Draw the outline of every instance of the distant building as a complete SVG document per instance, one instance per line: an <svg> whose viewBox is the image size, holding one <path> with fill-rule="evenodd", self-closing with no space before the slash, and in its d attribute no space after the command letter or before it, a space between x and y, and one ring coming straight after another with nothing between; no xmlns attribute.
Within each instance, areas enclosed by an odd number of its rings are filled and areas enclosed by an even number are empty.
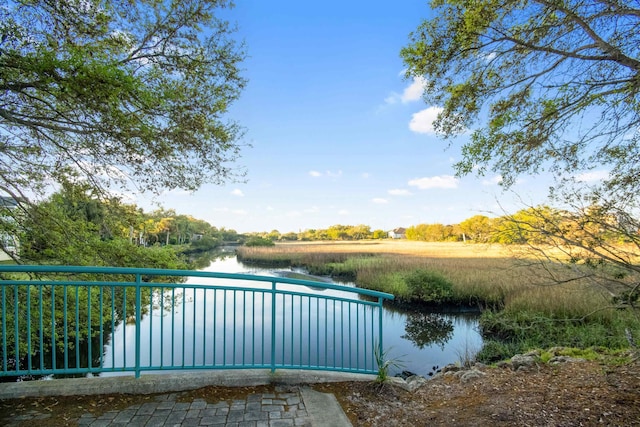
<svg viewBox="0 0 640 427"><path fill-rule="evenodd" d="M405 239L406 237L406 229L401 227L395 229L388 232L388 234L389 238L396 239Z"/></svg>
<svg viewBox="0 0 640 427"><path fill-rule="evenodd" d="M16 236L6 231L0 231L0 261L5 261L12 260L12 257L19 253L19 242ZM18 203L14 198L7 196L0 196L0 221L11 222L15 219L10 215L6 214L7 210L11 211L17 208Z"/></svg>

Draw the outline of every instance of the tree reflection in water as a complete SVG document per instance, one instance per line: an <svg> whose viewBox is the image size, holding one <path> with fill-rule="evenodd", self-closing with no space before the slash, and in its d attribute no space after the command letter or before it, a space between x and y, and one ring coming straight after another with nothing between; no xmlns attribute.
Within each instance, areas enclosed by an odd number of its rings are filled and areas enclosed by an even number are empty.
<svg viewBox="0 0 640 427"><path fill-rule="evenodd" d="M453 337L454 327L452 320L444 317L438 313L408 312L405 327L405 334L402 338L407 339L414 343L420 350L433 344L437 344L440 348L444 349L445 344Z"/></svg>

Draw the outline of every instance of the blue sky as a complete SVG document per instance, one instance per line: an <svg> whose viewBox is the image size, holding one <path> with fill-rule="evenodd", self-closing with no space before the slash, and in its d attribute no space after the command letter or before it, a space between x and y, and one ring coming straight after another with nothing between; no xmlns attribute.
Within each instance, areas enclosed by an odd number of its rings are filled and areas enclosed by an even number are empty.
<svg viewBox="0 0 640 427"><path fill-rule="evenodd" d="M282 233L342 224L364 224L385 230L425 223L457 223L474 215L516 210L545 200L548 184L544 176L524 178L508 193L503 193L496 176L454 178L453 163L459 159L464 136L454 141L443 141L430 131L435 109L421 99L421 81L405 81L399 51L408 41L408 35L431 13L425 0L404 0L392 3L360 0L311 2L287 0L259 1L241 1L226 15L239 26L238 38L245 41L249 57L244 64L248 85L239 101L233 107L229 115L247 129L245 141L253 146L245 149L237 165L247 169L247 182L221 186L205 185L197 193L170 192L156 199L162 206L203 219L218 227L230 228L242 232L278 230ZM151 208L147 201L140 199L140 207Z"/></svg>

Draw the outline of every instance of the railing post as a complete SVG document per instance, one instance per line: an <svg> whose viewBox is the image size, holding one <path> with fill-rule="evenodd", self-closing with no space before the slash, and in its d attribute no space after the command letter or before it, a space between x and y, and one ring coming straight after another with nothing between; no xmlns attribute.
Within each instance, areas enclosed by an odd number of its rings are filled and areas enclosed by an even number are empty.
<svg viewBox="0 0 640 427"><path fill-rule="evenodd" d="M276 281L272 281L272 285L271 292L272 296L271 301L272 308L271 306L271 372L274 373L275 371L275 362L276 350L275 346L276 342Z"/></svg>
<svg viewBox="0 0 640 427"><path fill-rule="evenodd" d="M140 367L141 345L141 275L139 272L136 276L136 302L135 311L136 325L135 348L136 346L135 355L135 377L138 378L140 377Z"/></svg>
<svg viewBox="0 0 640 427"><path fill-rule="evenodd" d="M384 348L383 345L383 299L382 297L378 297L378 301L379 321L379 353L377 354L383 355Z"/></svg>

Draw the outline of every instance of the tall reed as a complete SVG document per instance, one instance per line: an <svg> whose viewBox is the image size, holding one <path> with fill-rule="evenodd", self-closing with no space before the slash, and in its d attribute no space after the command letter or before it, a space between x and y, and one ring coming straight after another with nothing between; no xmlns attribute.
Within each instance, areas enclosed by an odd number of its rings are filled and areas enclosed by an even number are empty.
<svg viewBox="0 0 640 427"><path fill-rule="evenodd" d="M358 286L392 293L399 299L411 300L411 291L407 285L407 275L414 271L427 270L443 276L451 285L454 303L475 304L483 308L494 308L483 314L481 324L486 336L506 339L510 343L496 345L489 340L487 347L503 347L507 353L535 346L574 344L620 346L624 344L624 329L630 327L636 331L640 330L640 320L637 312L621 312L611 309L611 295L587 279L571 280L564 284L549 277L562 278L562 266L544 266L521 254L515 257L512 248L496 245L467 245L460 243L436 243L383 241L377 242L286 243L267 248L242 248L238 250L239 259L264 263L273 260L304 267L312 274L324 275L347 279L355 282Z"/></svg>

